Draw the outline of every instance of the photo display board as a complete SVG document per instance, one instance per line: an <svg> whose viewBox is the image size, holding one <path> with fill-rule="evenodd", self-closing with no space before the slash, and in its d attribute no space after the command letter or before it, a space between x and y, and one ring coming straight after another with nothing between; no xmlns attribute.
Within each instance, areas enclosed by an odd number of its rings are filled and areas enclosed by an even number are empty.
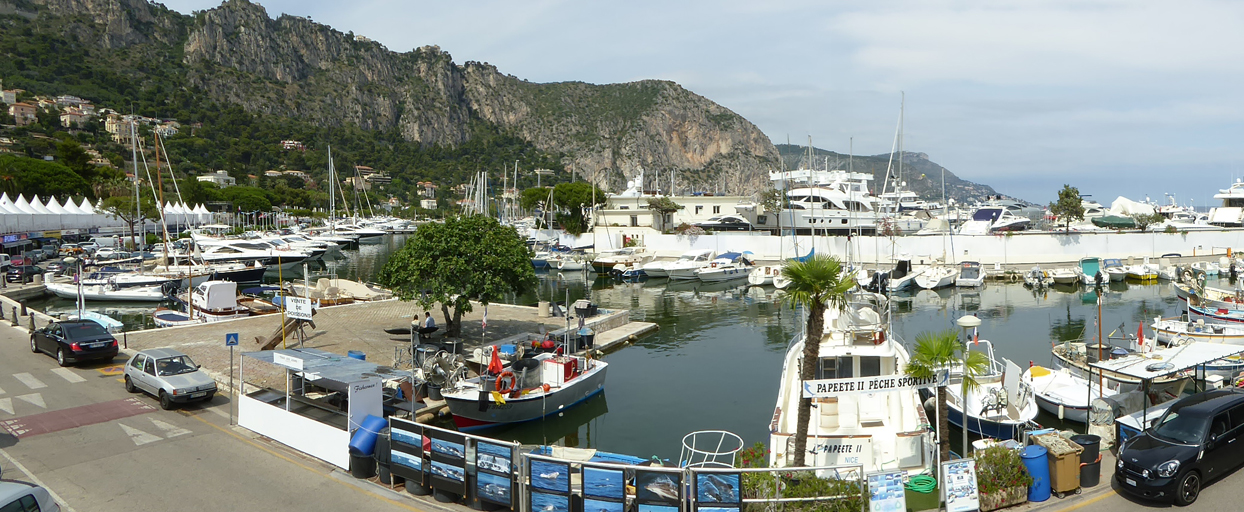
<svg viewBox="0 0 1244 512"><path fill-rule="evenodd" d="M426 464L424 457L424 442L422 426L416 423L390 417L391 461L391 473L408 480L422 484L425 480Z"/></svg>
<svg viewBox="0 0 1244 512"><path fill-rule="evenodd" d="M896 471L894 472L887 472L871 473L867 475L867 480L869 492L869 512L906 512L905 490L903 482L904 472Z"/></svg>
<svg viewBox="0 0 1244 512"><path fill-rule="evenodd" d="M566 463L547 461L528 457L528 468L530 477L529 494L529 501L532 510L544 512L570 512L570 465Z"/></svg>
<svg viewBox="0 0 1244 512"><path fill-rule="evenodd" d="M640 504L640 512L644 512L643 504L672 506L674 510L677 510L682 499L682 473L640 470L636 469L635 476L636 502ZM669 512L653 508L648 512Z"/></svg>
<svg viewBox="0 0 1244 512"><path fill-rule="evenodd" d="M512 491L514 481L512 460L513 456L513 446L482 441L476 441L476 495L478 499L507 507L513 507Z"/></svg>
<svg viewBox="0 0 1244 512"><path fill-rule="evenodd" d="M701 512L738 512L741 505L740 485L741 473L695 472L693 486L696 498L696 511Z"/></svg>
<svg viewBox="0 0 1244 512"><path fill-rule="evenodd" d="M979 500L974 459L969 458L943 462L941 466L942 472L941 488L947 512L967 512L979 509Z"/></svg>
<svg viewBox="0 0 1244 512"><path fill-rule="evenodd" d="M583 512L624 512L625 494L625 476L622 469L609 469L592 467L585 464L582 468L582 478Z"/></svg>
<svg viewBox="0 0 1244 512"><path fill-rule="evenodd" d="M464 437L460 435L438 430L425 430L431 439L430 446L430 469L432 487L443 491L460 494L465 494L466 489L465 478L465 451Z"/></svg>

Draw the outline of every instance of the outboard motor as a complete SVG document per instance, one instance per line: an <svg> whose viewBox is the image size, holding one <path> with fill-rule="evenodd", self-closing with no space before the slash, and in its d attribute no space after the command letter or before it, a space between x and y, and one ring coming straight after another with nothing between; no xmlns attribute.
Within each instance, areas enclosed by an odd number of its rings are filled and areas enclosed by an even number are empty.
<svg viewBox="0 0 1244 512"><path fill-rule="evenodd" d="M1095 288L1101 289L1104 279L1104 275L1100 269L1094 276Z"/></svg>
<svg viewBox="0 0 1244 512"><path fill-rule="evenodd" d="M1230 282L1233 283L1237 280L1238 276L1238 272L1236 267L1233 262L1230 266L1229 277Z"/></svg>

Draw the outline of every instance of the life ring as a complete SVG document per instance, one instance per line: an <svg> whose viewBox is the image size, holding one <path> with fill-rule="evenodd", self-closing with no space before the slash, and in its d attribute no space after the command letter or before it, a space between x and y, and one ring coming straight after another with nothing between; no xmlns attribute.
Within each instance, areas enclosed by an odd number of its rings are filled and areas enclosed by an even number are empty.
<svg viewBox="0 0 1244 512"><path fill-rule="evenodd" d="M717 267L717 263L716 262L712 262L711 264L711 268L715 268Z"/></svg>
<svg viewBox="0 0 1244 512"><path fill-rule="evenodd" d="M499 374L495 382L495 387L497 392L503 394L507 394L514 390L517 384L515 375L511 371L506 371L500 374ZM503 384L507 384L504 388Z"/></svg>

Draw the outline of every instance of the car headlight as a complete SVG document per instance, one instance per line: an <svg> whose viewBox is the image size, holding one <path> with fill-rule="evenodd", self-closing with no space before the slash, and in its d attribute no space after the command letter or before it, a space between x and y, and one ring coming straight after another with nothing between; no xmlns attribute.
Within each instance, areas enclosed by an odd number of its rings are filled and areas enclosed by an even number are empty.
<svg viewBox="0 0 1244 512"><path fill-rule="evenodd" d="M1117 468L1121 469L1124 467L1124 463L1122 459L1118 459L1117 462Z"/></svg>
<svg viewBox="0 0 1244 512"><path fill-rule="evenodd" d="M1180 466L1180 462L1177 460L1171 460L1160 464L1157 468L1157 476L1164 478L1170 478L1176 474Z"/></svg>
<svg viewBox="0 0 1244 512"><path fill-rule="evenodd" d="M1146 479L1147 479L1150 477L1150 473L1148 469L1142 471L1142 477Z"/></svg>

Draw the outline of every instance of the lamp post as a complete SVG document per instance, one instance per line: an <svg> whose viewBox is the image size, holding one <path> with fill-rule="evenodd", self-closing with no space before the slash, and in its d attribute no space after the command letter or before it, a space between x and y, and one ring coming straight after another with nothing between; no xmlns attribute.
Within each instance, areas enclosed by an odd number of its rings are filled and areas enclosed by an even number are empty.
<svg viewBox="0 0 1244 512"><path fill-rule="evenodd" d="M968 426L967 377L968 344L971 337L968 331L979 327L982 323L980 319L974 315L966 315L956 320L957 325L964 329L965 342L961 372L961 404L963 424L962 442L963 458L966 458L968 454Z"/></svg>

